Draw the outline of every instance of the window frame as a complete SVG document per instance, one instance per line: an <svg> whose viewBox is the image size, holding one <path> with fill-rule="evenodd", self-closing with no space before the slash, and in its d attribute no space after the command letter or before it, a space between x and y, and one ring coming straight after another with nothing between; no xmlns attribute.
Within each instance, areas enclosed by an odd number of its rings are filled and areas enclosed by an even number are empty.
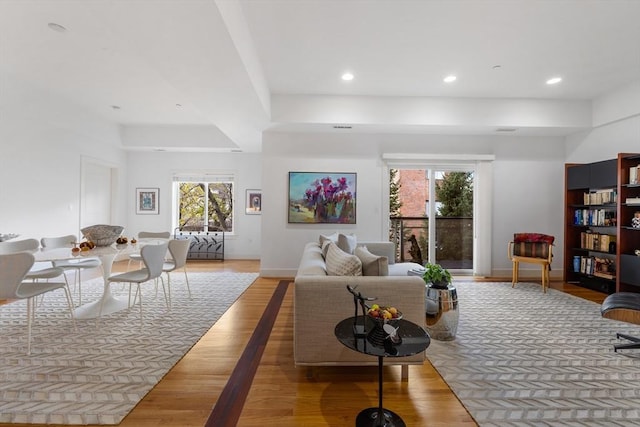
<svg viewBox="0 0 640 427"><path fill-rule="evenodd" d="M208 173L174 174L172 181L172 191L173 195L172 212L172 225L175 230L180 231L179 217L180 201L180 186L182 183L205 184L205 195L204 197L205 211L203 230L193 231L189 233L198 234L205 234L225 231L225 235L232 236L236 234L237 220L237 183L234 173ZM231 184L231 202L232 206L231 213L231 222L232 226L230 231L224 230L209 230L208 211L208 201L206 198L209 184L215 184L220 183Z"/></svg>

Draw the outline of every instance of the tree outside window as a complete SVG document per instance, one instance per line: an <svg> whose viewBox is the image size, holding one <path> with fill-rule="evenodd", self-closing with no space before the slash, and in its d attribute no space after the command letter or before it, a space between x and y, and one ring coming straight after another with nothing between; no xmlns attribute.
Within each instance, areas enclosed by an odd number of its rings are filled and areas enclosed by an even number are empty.
<svg viewBox="0 0 640 427"><path fill-rule="evenodd" d="M178 226L181 231L195 231L199 232L218 231L233 232L233 182L178 182Z"/></svg>

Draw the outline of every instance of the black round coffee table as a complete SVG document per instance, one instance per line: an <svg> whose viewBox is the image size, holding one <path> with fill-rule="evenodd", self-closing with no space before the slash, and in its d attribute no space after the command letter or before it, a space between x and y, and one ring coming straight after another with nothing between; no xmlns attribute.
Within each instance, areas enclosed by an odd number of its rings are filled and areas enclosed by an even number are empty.
<svg viewBox="0 0 640 427"><path fill-rule="evenodd" d="M379 407L365 409L359 413L356 419L356 427L407 427L399 415L383 407L383 357L404 357L413 355L423 351L430 345L430 338L427 332L421 327L404 319L392 321L393 326L398 328L398 333L402 340L397 344L392 344L389 339L380 339L379 331L374 330L375 322L367 316L367 330L373 332L366 337L355 337L354 332L355 317L350 317L338 323L335 328L335 335L340 342L354 351L378 357L379 397ZM357 319L360 323L362 318Z"/></svg>

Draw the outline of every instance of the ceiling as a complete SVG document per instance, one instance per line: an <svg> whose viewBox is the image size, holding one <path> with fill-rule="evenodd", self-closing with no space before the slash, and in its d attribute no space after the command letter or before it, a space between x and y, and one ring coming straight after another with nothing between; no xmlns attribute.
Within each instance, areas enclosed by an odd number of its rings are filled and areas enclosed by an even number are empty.
<svg viewBox="0 0 640 427"><path fill-rule="evenodd" d="M183 128L202 137L212 150L259 151L263 131L274 128L270 99L284 95L334 95L360 97L516 98L558 100L589 100L640 79L640 0L422 0L84 0L0 0L0 110L24 108L38 99L55 99L128 129L171 129L173 135ZM319 123L290 123L291 129L318 131ZM544 82L552 76L562 76L563 82L550 86ZM348 83L339 77L347 70L356 76ZM56 23L65 27L66 32L53 31L47 24ZM442 79L451 73L457 76L455 83L445 84ZM469 133L469 129L458 128L459 133Z"/></svg>

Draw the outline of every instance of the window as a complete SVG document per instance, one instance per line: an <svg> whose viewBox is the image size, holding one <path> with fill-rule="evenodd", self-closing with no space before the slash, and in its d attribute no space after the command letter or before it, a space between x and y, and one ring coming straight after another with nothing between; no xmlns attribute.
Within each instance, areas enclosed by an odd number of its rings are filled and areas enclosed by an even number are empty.
<svg viewBox="0 0 640 427"><path fill-rule="evenodd" d="M202 232L217 231L233 232L233 215L234 187L233 176L224 176L207 175L198 177L174 176L174 191L176 203L174 217L174 226L182 231Z"/></svg>

